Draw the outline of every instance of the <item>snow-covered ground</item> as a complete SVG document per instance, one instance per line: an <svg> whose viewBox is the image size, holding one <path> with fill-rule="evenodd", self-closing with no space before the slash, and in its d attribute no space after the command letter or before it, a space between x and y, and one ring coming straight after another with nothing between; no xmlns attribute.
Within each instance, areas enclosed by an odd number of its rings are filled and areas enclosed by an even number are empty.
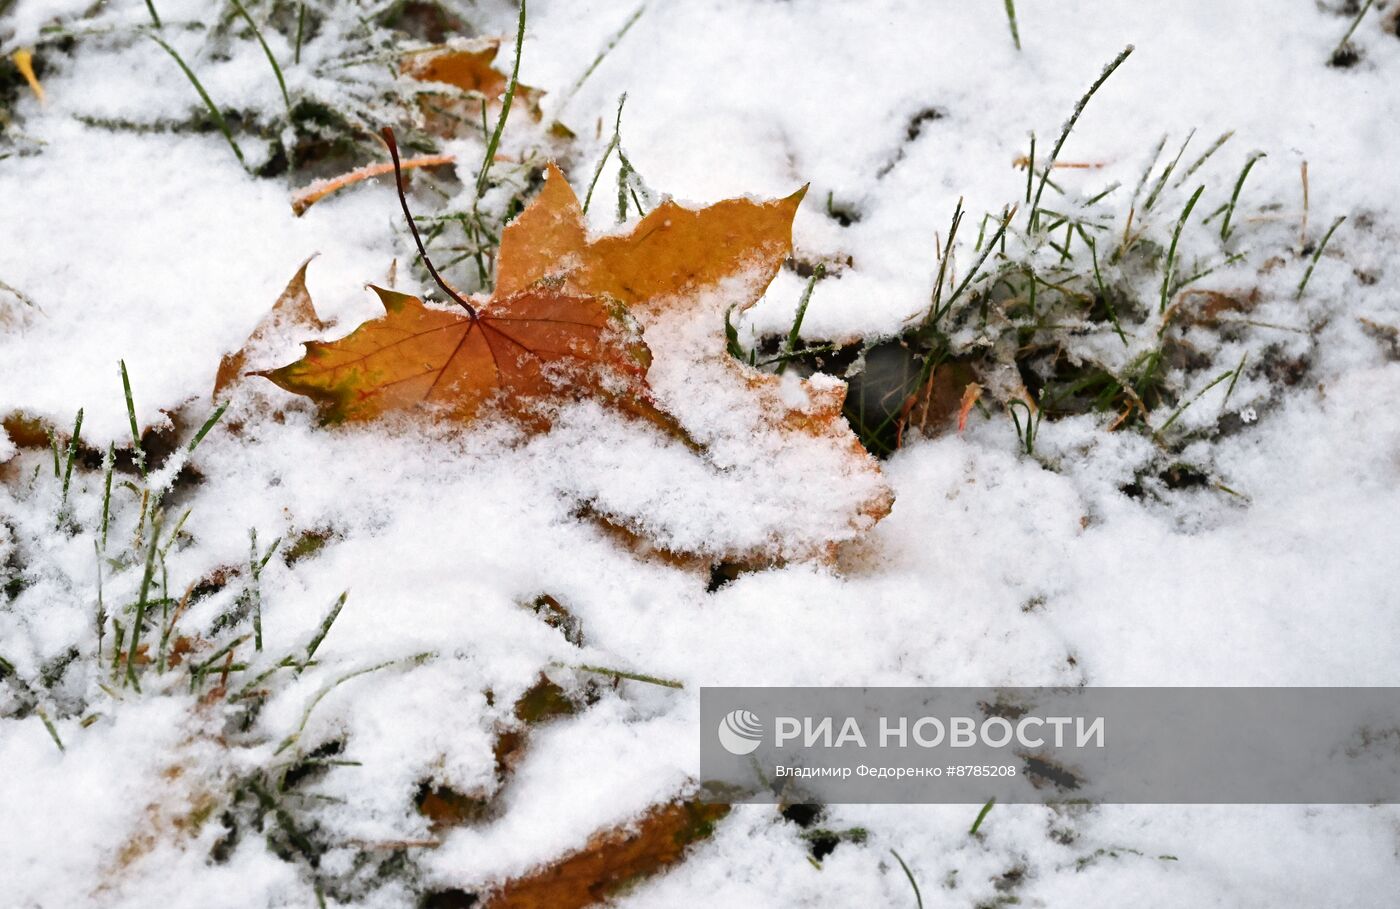
<svg viewBox="0 0 1400 909"><path fill-rule="evenodd" d="M958 198L977 216L1022 200L1029 133L1046 149L1087 86L1126 44L1137 48L1091 101L1059 158L1094 165L1055 174L1078 189L1135 183L1164 133L1168 156L1196 129L1188 161L1225 131L1234 135L1202 168L1210 210L1226 200L1250 151L1267 152L1250 174L1237 218L1315 245L1335 216L1346 215L1298 302L1280 292L1262 316L1282 337L1307 336L1301 379L1276 385L1255 373L1227 401L1223 384L1187 412L1246 409L1243 428L1192 444L1220 486L1125 495L1155 454L1145 434L1108 431L1112 414L1046 420L1030 457L1005 413L974 414L965 432L911 439L882 466L896 496L892 514L831 559L754 570L712 591L708 571L642 553L579 514L587 502L637 500L640 523L725 550L793 478L783 473L684 469L652 429L586 402L567 408L549 432L525 440L499 424L457 431L318 426L310 409L267 383L245 383L166 497L167 526L190 513L163 559L169 602L219 572L244 572L179 618L220 646L219 616L249 604L249 538L319 546L303 558L269 558L257 582L265 666L305 647L343 590L350 595L310 667L274 673L263 707L245 725L206 693L218 684L223 654L197 693L186 675L147 673L138 694L99 647L93 614L135 600L143 577L138 477L118 473L101 581L102 465L78 463L65 498L49 451L0 437L0 656L14 667L0 691L0 905L314 906L318 880L328 902L411 907L424 892L481 890L563 855L690 787L698 767L698 688L708 685L1400 685L1400 351L1383 329L1400 327L1399 47L1395 0L1374 4L1352 38L1359 62L1326 65L1359 7L1337 2L1019 3L1017 51L1001 2L654 0L575 93L569 90L637 8L634 3L532 2L520 80L544 90L543 113L573 128L570 180L582 195L610 136L617 97L626 91L623 145L648 186L696 206L743 194L772 199L812 184L793 231L797 256L851 264L816 288L802 330L811 339L893 335L928 306L938 247ZM20 412L66 431L83 408L82 441L98 453L131 444L118 359L129 371L136 420L187 441L205 418L220 356L239 347L303 260L320 316L346 330L377 312L366 282L411 281L412 247L388 182L354 186L293 217L286 179L249 177L220 134L111 128L99 122L187 117L201 106L187 78L153 40L107 41L42 54L46 103L18 94L0 167L0 416ZM818 826L868 831L814 863L802 827L767 806L739 806L678 864L618 897L624 907L915 905L897 850L930 906L1393 906L1400 891L1400 811L1394 806L997 806L970 838L978 806L830 806ZM334 741L336 760L289 808L330 844L314 872L246 822L254 779ZM541 673L594 703L538 728L503 787L495 774L494 735ZM283 104L258 44L226 60L194 60L212 97L238 108ZM501 793L489 818L435 832L413 803L424 782L466 793ZM19 0L0 20L4 54L42 39L39 27L90 4ZM805 280L785 269L745 320L745 332L785 335ZM193 56L196 32L171 26L225 4L156 0L171 41ZM483 33L507 36L498 67L509 68L515 10L468 11ZM582 635L564 635L529 606L543 594L565 605ZM144 29L145 2L114 0L102 23ZM1294 255L1260 286L1292 290L1308 260ZM683 688L612 679L583 665L677 681ZM473 182L480 144L460 143L463 180ZM858 218L846 226L826 213L827 197ZM315 78L287 65L293 94ZM610 204L590 211L597 228L611 227ZM270 51L289 61L293 50L269 33Z"/></svg>

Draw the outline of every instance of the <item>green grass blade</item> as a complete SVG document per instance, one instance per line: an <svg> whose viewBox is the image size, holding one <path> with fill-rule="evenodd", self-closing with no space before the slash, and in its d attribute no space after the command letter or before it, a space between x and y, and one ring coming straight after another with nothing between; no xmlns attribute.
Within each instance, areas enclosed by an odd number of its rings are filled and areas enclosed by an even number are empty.
<svg viewBox="0 0 1400 909"><path fill-rule="evenodd" d="M48 733L61 753L66 751L64 744L60 738L56 728L49 716L42 706L36 706L35 711L41 720Z"/></svg>
<svg viewBox="0 0 1400 909"><path fill-rule="evenodd" d="M611 36L602 49L584 72L575 82L565 95L557 110L562 111L605 59L617 46L647 9L647 3L643 2L628 18L619 30Z"/></svg>
<svg viewBox="0 0 1400 909"><path fill-rule="evenodd" d="M478 175L475 192L479 201L485 191L488 175L506 123L517 87L527 17L526 0L520 0L514 64L503 102L501 113L486 148L483 163Z"/></svg>
<svg viewBox="0 0 1400 909"><path fill-rule="evenodd" d="M306 657L303 665L310 663L320 645L328 634L348 599L348 590L340 595L330 611L320 625L316 634L308 644L306 650Z"/></svg>
<svg viewBox="0 0 1400 909"><path fill-rule="evenodd" d="M153 521L143 571L127 655L126 679L139 693L140 689L136 671L136 664L146 611L149 605L149 594L154 572L161 528L160 518L156 517Z"/></svg>
<svg viewBox="0 0 1400 909"><path fill-rule="evenodd" d="M337 678L318 691L306 707L296 730L285 738L273 753L279 754L298 742L315 708L331 691L352 679L397 665L411 665L419 663L431 657L432 653L423 653L404 659L389 660L347 673Z"/></svg>
<svg viewBox="0 0 1400 909"><path fill-rule="evenodd" d="M1103 302L1117 335L1125 347L1129 346L1128 341L1119 321L1117 313L1103 281L1097 256L1096 242L1086 234L1083 238L1090 248L1092 261L1096 283L1100 298Z"/></svg>
<svg viewBox="0 0 1400 909"><path fill-rule="evenodd" d="M1190 406L1215 386L1235 375L1235 370L1225 372L1218 376L1174 411L1164 424L1153 434L1159 436L1167 430L1185 411Z"/></svg>
<svg viewBox="0 0 1400 909"><path fill-rule="evenodd" d="M1228 240L1230 233L1230 223L1244 183L1249 173L1258 160L1267 156L1260 151L1250 156L1243 168L1237 180L1230 200L1223 219L1220 234L1221 240Z"/></svg>
<svg viewBox="0 0 1400 909"><path fill-rule="evenodd" d="M619 98L615 119L615 131L596 167L587 191L582 210L586 214L589 208L593 194L607 161L614 150L618 149L620 144L620 121L627 96L624 92Z"/></svg>
<svg viewBox="0 0 1400 909"><path fill-rule="evenodd" d="M250 551L249 570L250 576L248 591L253 611L253 622L255 649L259 653L263 650L262 626L262 606L260 580L261 572L280 545L282 538L278 537L261 557L259 556L256 529L252 528L250 532Z"/></svg>
<svg viewBox="0 0 1400 909"><path fill-rule="evenodd" d="M960 197L956 206L945 243L939 259L939 267L936 278L928 320L929 325L936 326L944 311L941 305L946 274L948 269L956 236L963 216L963 199ZM990 249L996 243L994 242L986 247ZM1032 154L1034 142L1032 137Z"/></svg>
<svg viewBox="0 0 1400 909"><path fill-rule="evenodd" d="M996 798L992 797L983 805L969 831L969 836L975 836L986 818L996 803Z"/></svg>
<svg viewBox="0 0 1400 909"><path fill-rule="evenodd" d="M295 38L294 65L299 65L305 30L306 10L306 5L304 2L299 4L299 9L297 27Z"/></svg>
<svg viewBox="0 0 1400 909"><path fill-rule="evenodd" d="M228 403L226 402L219 406L213 414L207 419L187 446L187 454L192 454L198 446L219 421L228 407Z"/></svg>
<svg viewBox="0 0 1400 909"><path fill-rule="evenodd" d="M1030 148L1027 163L1027 180L1025 196L1025 204L1030 205L1033 190L1035 171L1036 149L1036 137L1033 130L1030 137Z"/></svg>
<svg viewBox="0 0 1400 909"><path fill-rule="evenodd" d="M800 299L793 322L787 337L784 350L785 359L778 365L777 374L782 375L786 368L788 360L794 355L799 339L801 326L816 284L825 276L825 266L818 264L807 284Z"/></svg>
<svg viewBox="0 0 1400 909"><path fill-rule="evenodd" d="M1148 211L1152 208L1180 160L1191 140L1194 136L1195 130L1193 129L1189 133L1173 160L1166 166L1144 203L1143 211Z"/></svg>
<svg viewBox="0 0 1400 909"><path fill-rule="evenodd" d="M1132 197L1134 203L1146 185L1166 143L1168 136L1164 134L1159 141L1148 161L1135 187Z"/></svg>
<svg viewBox="0 0 1400 909"><path fill-rule="evenodd" d="M1133 45L1128 45L1113 61L1108 64L1088 90L1078 101L1071 115L1065 124L1046 164L1032 201L1028 218L1028 229L1034 230L1037 217L1037 210L1051 171L1065 142L1089 101L1104 83L1128 57L1134 50Z"/></svg>
<svg viewBox="0 0 1400 909"><path fill-rule="evenodd" d="M285 105L289 113L292 107L289 94L281 68L257 25L239 0L231 0L235 8L248 24L271 66L283 97ZM302 10L304 15L304 4Z"/></svg>
<svg viewBox="0 0 1400 909"><path fill-rule="evenodd" d="M241 150L234 138L229 124L191 69L174 49L157 35L149 36L163 48L174 59L191 83L208 110L216 125L227 141L241 165L246 169L247 163Z"/></svg>
<svg viewBox="0 0 1400 909"><path fill-rule="evenodd" d="M192 507L185 510L177 521L164 547L161 548L159 555L162 561L163 561L175 544L181 531L192 512Z"/></svg>
<svg viewBox="0 0 1400 909"><path fill-rule="evenodd" d="M1301 298L1317 264L1333 234L1347 218L1342 215L1335 220L1322 239L1295 293L1295 300Z"/></svg>
<svg viewBox="0 0 1400 909"><path fill-rule="evenodd" d="M1017 51L1021 51L1022 47L1019 34L1014 0L1004 0L1004 4L1014 45Z"/></svg>
<svg viewBox="0 0 1400 909"><path fill-rule="evenodd" d="M1344 34L1332 53L1332 57L1336 57L1345 47L1359 25L1362 19L1374 4L1374 0L1367 0L1351 23L1345 34Z"/></svg>
<svg viewBox="0 0 1400 909"><path fill-rule="evenodd" d="M917 909L923 909L922 898L916 881L909 867L897 851L891 849L891 854L895 857L907 878L914 892Z"/></svg>
<svg viewBox="0 0 1400 909"><path fill-rule="evenodd" d="M119 366L122 382L125 402L129 419L134 461L139 473L145 478L147 472L144 452L141 445L140 434L135 413L133 396L127 368L123 360L119 360Z"/></svg>
<svg viewBox="0 0 1400 909"><path fill-rule="evenodd" d="M62 481L62 502L66 506L70 487L72 471L81 446L81 430L84 416L84 412L81 407L77 413L73 430L66 456Z"/></svg>
<svg viewBox="0 0 1400 909"><path fill-rule="evenodd" d="M109 443L109 447L104 457L103 467L104 479L104 486L101 519L100 552L105 552L110 522L110 514L111 492L115 458L115 448L114 443Z"/></svg>
<svg viewBox="0 0 1400 909"><path fill-rule="evenodd" d="M1239 378L1242 374L1248 357L1248 351L1241 358L1240 363L1234 371L1221 404L1221 412L1223 413L1234 390Z"/></svg>
<svg viewBox="0 0 1400 909"><path fill-rule="evenodd" d="M986 261L997 247L998 242L1004 235L1017 210L1013 206L1004 218L986 248L975 262L972 268L957 287L944 306L943 311L947 312L961 295L978 275Z"/></svg>
<svg viewBox="0 0 1400 909"><path fill-rule="evenodd" d="M684 684L679 681L643 674L630 672L592 665L579 665L573 668L581 671L605 675L617 679L624 679L676 689L684 689Z"/></svg>
<svg viewBox="0 0 1400 909"><path fill-rule="evenodd" d="M1233 136L1235 131L1231 130L1224 133L1199 157L1186 169L1173 185L1175 187L1181 187L1202 166Z"/></svg>
<svg viewBox="0 0 1400 909"><path fill-rule="evenodd" d="M97 660L100 661L107 617L103 589L103 553L101 545L94 540L94 546L96 561L96 583L97 603L95 617L97 644Z"/></svg>
<svg viewBox="0 0 1400 909"><path fill-rule="evenodd" d="M1192 195L1186 205L1175 227L1164 266L1164 273L1159 305L1159 313L1165 313L1175 270L1175 258L1180 235L1190 214L1200 197L1205 187L1201 185Z"/></svg>
<svg viewBox="0 0 1400 909"><path fill-rule="evenodd" d="M53 471L55 479L60 479L62 475L62 458L57 438L51 429L47 431L50 451L52 456Z"/></svg>

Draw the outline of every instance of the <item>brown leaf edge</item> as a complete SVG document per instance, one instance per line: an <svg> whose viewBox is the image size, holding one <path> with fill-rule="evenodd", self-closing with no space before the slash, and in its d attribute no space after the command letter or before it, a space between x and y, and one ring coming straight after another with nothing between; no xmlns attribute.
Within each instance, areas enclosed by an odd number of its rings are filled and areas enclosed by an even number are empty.
<svg viewBox="0 0 1400 909"><path fill-rule="evenodd" d="M240 349L223 357L217 370L212 395L215 400L244 377L248 358L255 348L265 342L274 330L283 325L299 327L311 331L322 331L328 326L317 315L306 285L306 274L309 265L317 254L313 254L302 263L272 307L259 321Z"/></svg>
<svg viewBox="0 0 1400 909"><path fill-rule="evenodd" d="M635 882L674 865L683 858L689 846L712 835L718 822L729 813L731 805L694 799L657 804L633 822L593 834L585 847L523 876L508 881L484 900L481 909L583 909L609 898Z"/></svg>

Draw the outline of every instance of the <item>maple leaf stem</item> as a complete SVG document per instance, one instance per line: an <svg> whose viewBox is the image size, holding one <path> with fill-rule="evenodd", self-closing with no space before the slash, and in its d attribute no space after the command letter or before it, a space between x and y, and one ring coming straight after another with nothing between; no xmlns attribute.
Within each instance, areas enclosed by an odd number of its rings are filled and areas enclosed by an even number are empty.
<svg viewBox="0 0 1400 909"><path fill-rule="evenodd" d="M401 164L395 137L392 128L386 126L381 130L381 134L390 152L394 168L396 189L408 225L425 266L437 285L452 299L464 308L474 322L479 318L475 308L447 284L440 275L429 258L409 208L403 186Z"/></svg>

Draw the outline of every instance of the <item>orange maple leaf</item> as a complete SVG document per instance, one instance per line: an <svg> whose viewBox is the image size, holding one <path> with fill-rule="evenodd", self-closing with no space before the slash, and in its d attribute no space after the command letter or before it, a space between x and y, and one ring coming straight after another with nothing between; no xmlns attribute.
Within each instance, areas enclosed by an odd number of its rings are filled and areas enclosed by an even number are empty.
<svg viewBox="0 0 1400 909"><path fill-rule="evenodd" d="M644 398L644 378L650 355L636 327L621 307L598 297L583 297L542 285L472 307L463 312L426 305L417 297L373 286L385 308L385 316L365 323L340 341L308 343L304 359L264 374L280 387L318 400L327 420L368 420L390 411L431 405L453 420L469 421L491 400L522 416L544 399L590 390L610 398Z"/></svg>
<svg viewBox="0 0 1400 909"><path fill-rule="evenodd" d="M677 418L692 439L706 446L734 441L737 432L751 441L762 425L738 427L708 421L703 398L733 400L732 413L745 400L780 437L769 441L772 457L781 457L811 439L844 454L841 472L847 479L861 477L869 492L851 517L853 526L867 527L888 513L894 501L874 459L865 450L841 414L847 389L839 380L823 376L807 379L769 374L743 364L728 354L722 329L727 310L753 306L791 251L791 224L806 188L776 200L729 199L701 209L689 209L667 200L624 234L590 238L578 199L561 172L551 165L542 191L501 236L496 292L516 290L546 279L579 294L603 293L625 302L641 323L656 361L647 378L659 405Z"/></svg>
<svg viewBox="0 0 1400 909"><path fill-rule="evenodd" d="M774 375L744 365L726 353L723 326L727 310L754 304L790 252L792 220L804 191L773 201L734 199L696 210L667 201L622 235L589 237L577 199L560 172L551 166L543 190L502 234L496 290L490 299L462 298L445 283L424 254L426 269L460 309L440 308L411 296L377 288L386 313L336 342L311 342L302 360L264 374L283 388L318 400L328 420L361 420L427 406L454 420L469 421L490 404L538 429L550 423L540 402L586 396L604 399L676 435L720 470L752 475L762 521L730 542L684 537L665 545L700 548L706 556L752 562L828 556L834 543L860 534L889 512L893 498L875 460L865 451L841 414L847 388L833 376ZM617 510L600 500L592 505L602 520L646 535L658 531L655 514ZM810 488L788 480L796 472L829 485L817 522L801 530L802 517L813 512ZM400 200L420 251L424 251L400 185ZM392 157L398 165L398 152L386 130Z"/></svg>
<svg viewBox="0 0 1400 909"><path fill-rule="evenodd" d="M730 805L692 799L655 805L628 824L595 832L581 849L503 883L484 900L484 909L585 909L594 906L638 880L659 872L681 861L692 844L710 837L716 824L730 812Z"/></svg>
<svg viewBox="0 0 1400 909"><path fill-rule="evenodd" d="M420 83L450 86L460 92L420 96L419 105L429 131L445 136L454 136L464 129L475 130L482 116L484 107L498 106L509 84L509 77L493 66L501 41L493 37L452 43L411 52L403 57L399 66L402 74ZM539 99L543 91L518 83L514 94L534 119L540 119Z"/></svg>
<svg viewBox="0 0 1400 909"><path fill-rule="evenodd" d="M399 194L405 217L429 273L461 310L430 306L414 296L373 286L385 309L385 316L365 323L337 342L308 341L303 359L262 374L285 389L317 400L327 421L370 420L391 411L428 407L453 420L470 421L489 403L532 421L543 417L538 405L547 399L590 393L620 402L635 412L652 415L644 379L651 357L635 323L619 303L602 296L571 293L555 283L541 282L520 291L471 302L451 290L428 258L399 181ZM383 131L397 174L401 163L391 129Z"/></svg>
<svg viewBox="0 0 1400 909"><path fill-rule="evenodd" d="M289 329L321 330L327 327L318 317L306 286L306 273L313 256L304 261L268 313L264 315L240 349L223 357L217 370L212 397L217 399L247 373L250 368L268 364L257 363L268 354L275 338Z"/></svg>
<svg viewBox="0 0 1400 909"><path fill-rule="evenodd" d="M497 292L511 292L546 278L557 278L579 293L604 293L619 299L639 314L659 312L671 303L693 308L694 295L732 278L745 277L750 305L771 281L791 250L791 224L806 187L785 198L763 202L734 198L700 209L688 209L668 200L649 213L626 234L589 239L578 199L558 168L550 164L542 191L501 236Z"/></svg>

